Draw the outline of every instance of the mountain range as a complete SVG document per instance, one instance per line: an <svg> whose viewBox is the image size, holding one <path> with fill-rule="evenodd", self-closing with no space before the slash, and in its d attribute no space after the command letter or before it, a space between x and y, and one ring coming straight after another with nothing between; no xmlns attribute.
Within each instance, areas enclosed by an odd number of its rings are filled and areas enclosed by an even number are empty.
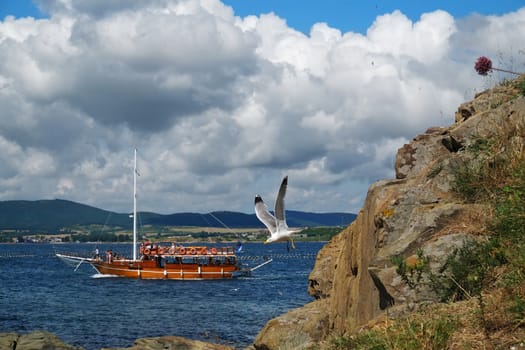
<svg viewBox="0 0 525 350"><path fill-rule="evenodd" d="M77 225L92 225L96 224L122 227L131 229L132 223L129 213L116 213L91 206L62 199L38 200L34 201L18 200L0 201L0 230L27 230L53 233L65 228ZM242 228L251 228L264 227L254 214L225 211L217 211L204 214L198 213L176 213L167 215L148 212L141 212L137 214L139 223L143 225L176 226L217 227ZM292 227L347 226L356 218L356 214L339 212L325 213L317 213L297 211L286 211L288 225Z"/></svg>

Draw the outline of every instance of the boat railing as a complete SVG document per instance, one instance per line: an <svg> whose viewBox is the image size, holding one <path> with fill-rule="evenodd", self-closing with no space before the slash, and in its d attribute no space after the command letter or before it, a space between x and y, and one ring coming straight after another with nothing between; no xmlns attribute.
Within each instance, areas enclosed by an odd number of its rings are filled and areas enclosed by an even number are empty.
<svg viewBox="0 0 525 350"><path fill-rule="evenodd" d="M179 256L177 257L186 256L235 256L235 251L234 247L219 247L197 246L178 246L180 247L169 246L171 247L158 245L157 246L153 245L152 247L141 247L140 251L142 255L147 256Z"/></svg>

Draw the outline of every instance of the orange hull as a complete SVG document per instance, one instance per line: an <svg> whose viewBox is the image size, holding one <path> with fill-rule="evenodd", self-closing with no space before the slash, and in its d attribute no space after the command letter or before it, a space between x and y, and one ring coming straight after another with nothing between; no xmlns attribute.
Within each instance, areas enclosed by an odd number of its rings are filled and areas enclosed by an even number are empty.
<svg viewBox="0 0 525 350"><path fill-rule="evenodd" d="M110 275L114 275L122 277L144 279L162 279L185 280L217 279L232 278L235 272L239 270L236 265L216 266L200 266L197 264L179 264L179 267L145 267L140 260L136 262L121 260L117 260L110 263L100 261L91 263L100 274Z"/></svg>

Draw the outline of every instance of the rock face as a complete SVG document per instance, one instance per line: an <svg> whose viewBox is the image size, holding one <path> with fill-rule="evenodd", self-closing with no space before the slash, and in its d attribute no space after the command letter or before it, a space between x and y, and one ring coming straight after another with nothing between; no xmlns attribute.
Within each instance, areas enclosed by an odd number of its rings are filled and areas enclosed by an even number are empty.
<svg viewBox="0 0 525 350"><path fill-rule="evenodd" d="M463 201L453 190L455 177L461 167L479 160L476 146L480 141L501 143L501 157L517 152L525 152L525 100L513 83L478 94L473 101L461 105L457 111L454 124L448 127L432 127L399 149L395 163L396 179L379 181L370 186L365 202L355 221L319 251L315 266L309 277L309 293L318 300L300 309L294 310L269 322L256 338L254 346L258 349L276 349L283 344L288 344L287 349L300 349L313 342L322 340L330 333L341 334L354 331L383 313L387 309L405 312L418 303L437 299L430 290L420 289L416 292L407 286L396 272L391 260L392 256L402 256L407 262L416 258L419 251L430 258L430 267L437 269L454 247L461 245L468 236L484 234L491 212L489 207ZM305 315L311 318L310 322L304 322Z"/></svg>

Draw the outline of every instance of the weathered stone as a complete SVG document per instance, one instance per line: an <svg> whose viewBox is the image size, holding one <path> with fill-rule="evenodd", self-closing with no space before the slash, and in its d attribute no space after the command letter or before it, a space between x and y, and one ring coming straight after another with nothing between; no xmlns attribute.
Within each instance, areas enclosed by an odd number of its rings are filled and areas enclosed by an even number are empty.
<svg viewBox="0 0 525 350"><path fill-rule="evenodd" d="M340 242L344 239L344 235L340 234L325 245L318 253L315 263L315 267L309 276L309 284L308 293L316 299L321 299L329 297L332 289L333 276L335 271L334 264L334 259L340 254L341 246Z"/></svg>
<svg viewBox="0 0 525 350"><path fill-rule="evenodd" d="M317 343L327 335L328 327L328 318L326 300L317 300L299 309L292 310L287 313L269 321L257 336L254 342L254 348L258 350L284 349L295 350L304 349Z"/></svg>
<svg viewBox="0 0 525 350"><path fill-rule="evenodd" d="M9 333L0 333L0 349L4 349L8 350L15 349L18 339L20 335L17 333L11 332Z"/></svg>
<svg viewBox="0 0 525 350"><path fill-rule="evenodd" d="M34 332L21 335L17 333L0 333L0 349L4 350L77 350L81 350L82 348L65 343L55 335L51 333L43 331L36 331Z"/></svg>
<svg viewBox="0 0 525 350"><path fill-rule="evenodd" d="M447 130L447 128L443 127L429 127L425 132L425 134L433 134L442 135L446 134Z"/></svg>
<svg viewBox="0 0 525 350"><path fill-rule="evenodd" d="M185 338L176 336L164 336L162 337L142 338L135 341L133 346L125 348L104 348L101 350L233 350L233 348L225 345L215 344Z"/></svg>
<svg viewBox="0 0 525 350"><path fill-rule="evenodd" d="M441 140L442 144L451 152L457 152L462 149L463 149L463 145L453 137L451 136L447 137L446 137Z"/></svg>
<svg viewBox="0 0 525 350"><path fill-rule="evenodd" d="M421 173L440 160L447 157L450 152L449 148L452 149L457 148L458 150L462 147L462 143L458 137L454 137L453 146L452 145L452 136L448 135L434 134L426 134L421 137L417 137L413 142L404 145L397 153L395 161L395 169L396 179L404 179Z"/></svg>
<svg viewBox="0 0 525 350"><path fill-rule="evenodd" d="M0 350L82 350L83 348L71 345L65 343L52 333L40 331L33 332L21 335L17 333L0 333ZM135 341L133 346L128 348L103 348L100 350L232 350L235 348L219 344L215 344L174 336L165 336L161 337L142 338Z"/></svg>
<svg viewBox="0 0 525 350"><path fill-rule="evenodd" d="M416 151L410 144L405 144L398 152L395 160L396 178L398 179L402 179L406 177L409 171L414 165L416 161L415 155Z"/></svg>

